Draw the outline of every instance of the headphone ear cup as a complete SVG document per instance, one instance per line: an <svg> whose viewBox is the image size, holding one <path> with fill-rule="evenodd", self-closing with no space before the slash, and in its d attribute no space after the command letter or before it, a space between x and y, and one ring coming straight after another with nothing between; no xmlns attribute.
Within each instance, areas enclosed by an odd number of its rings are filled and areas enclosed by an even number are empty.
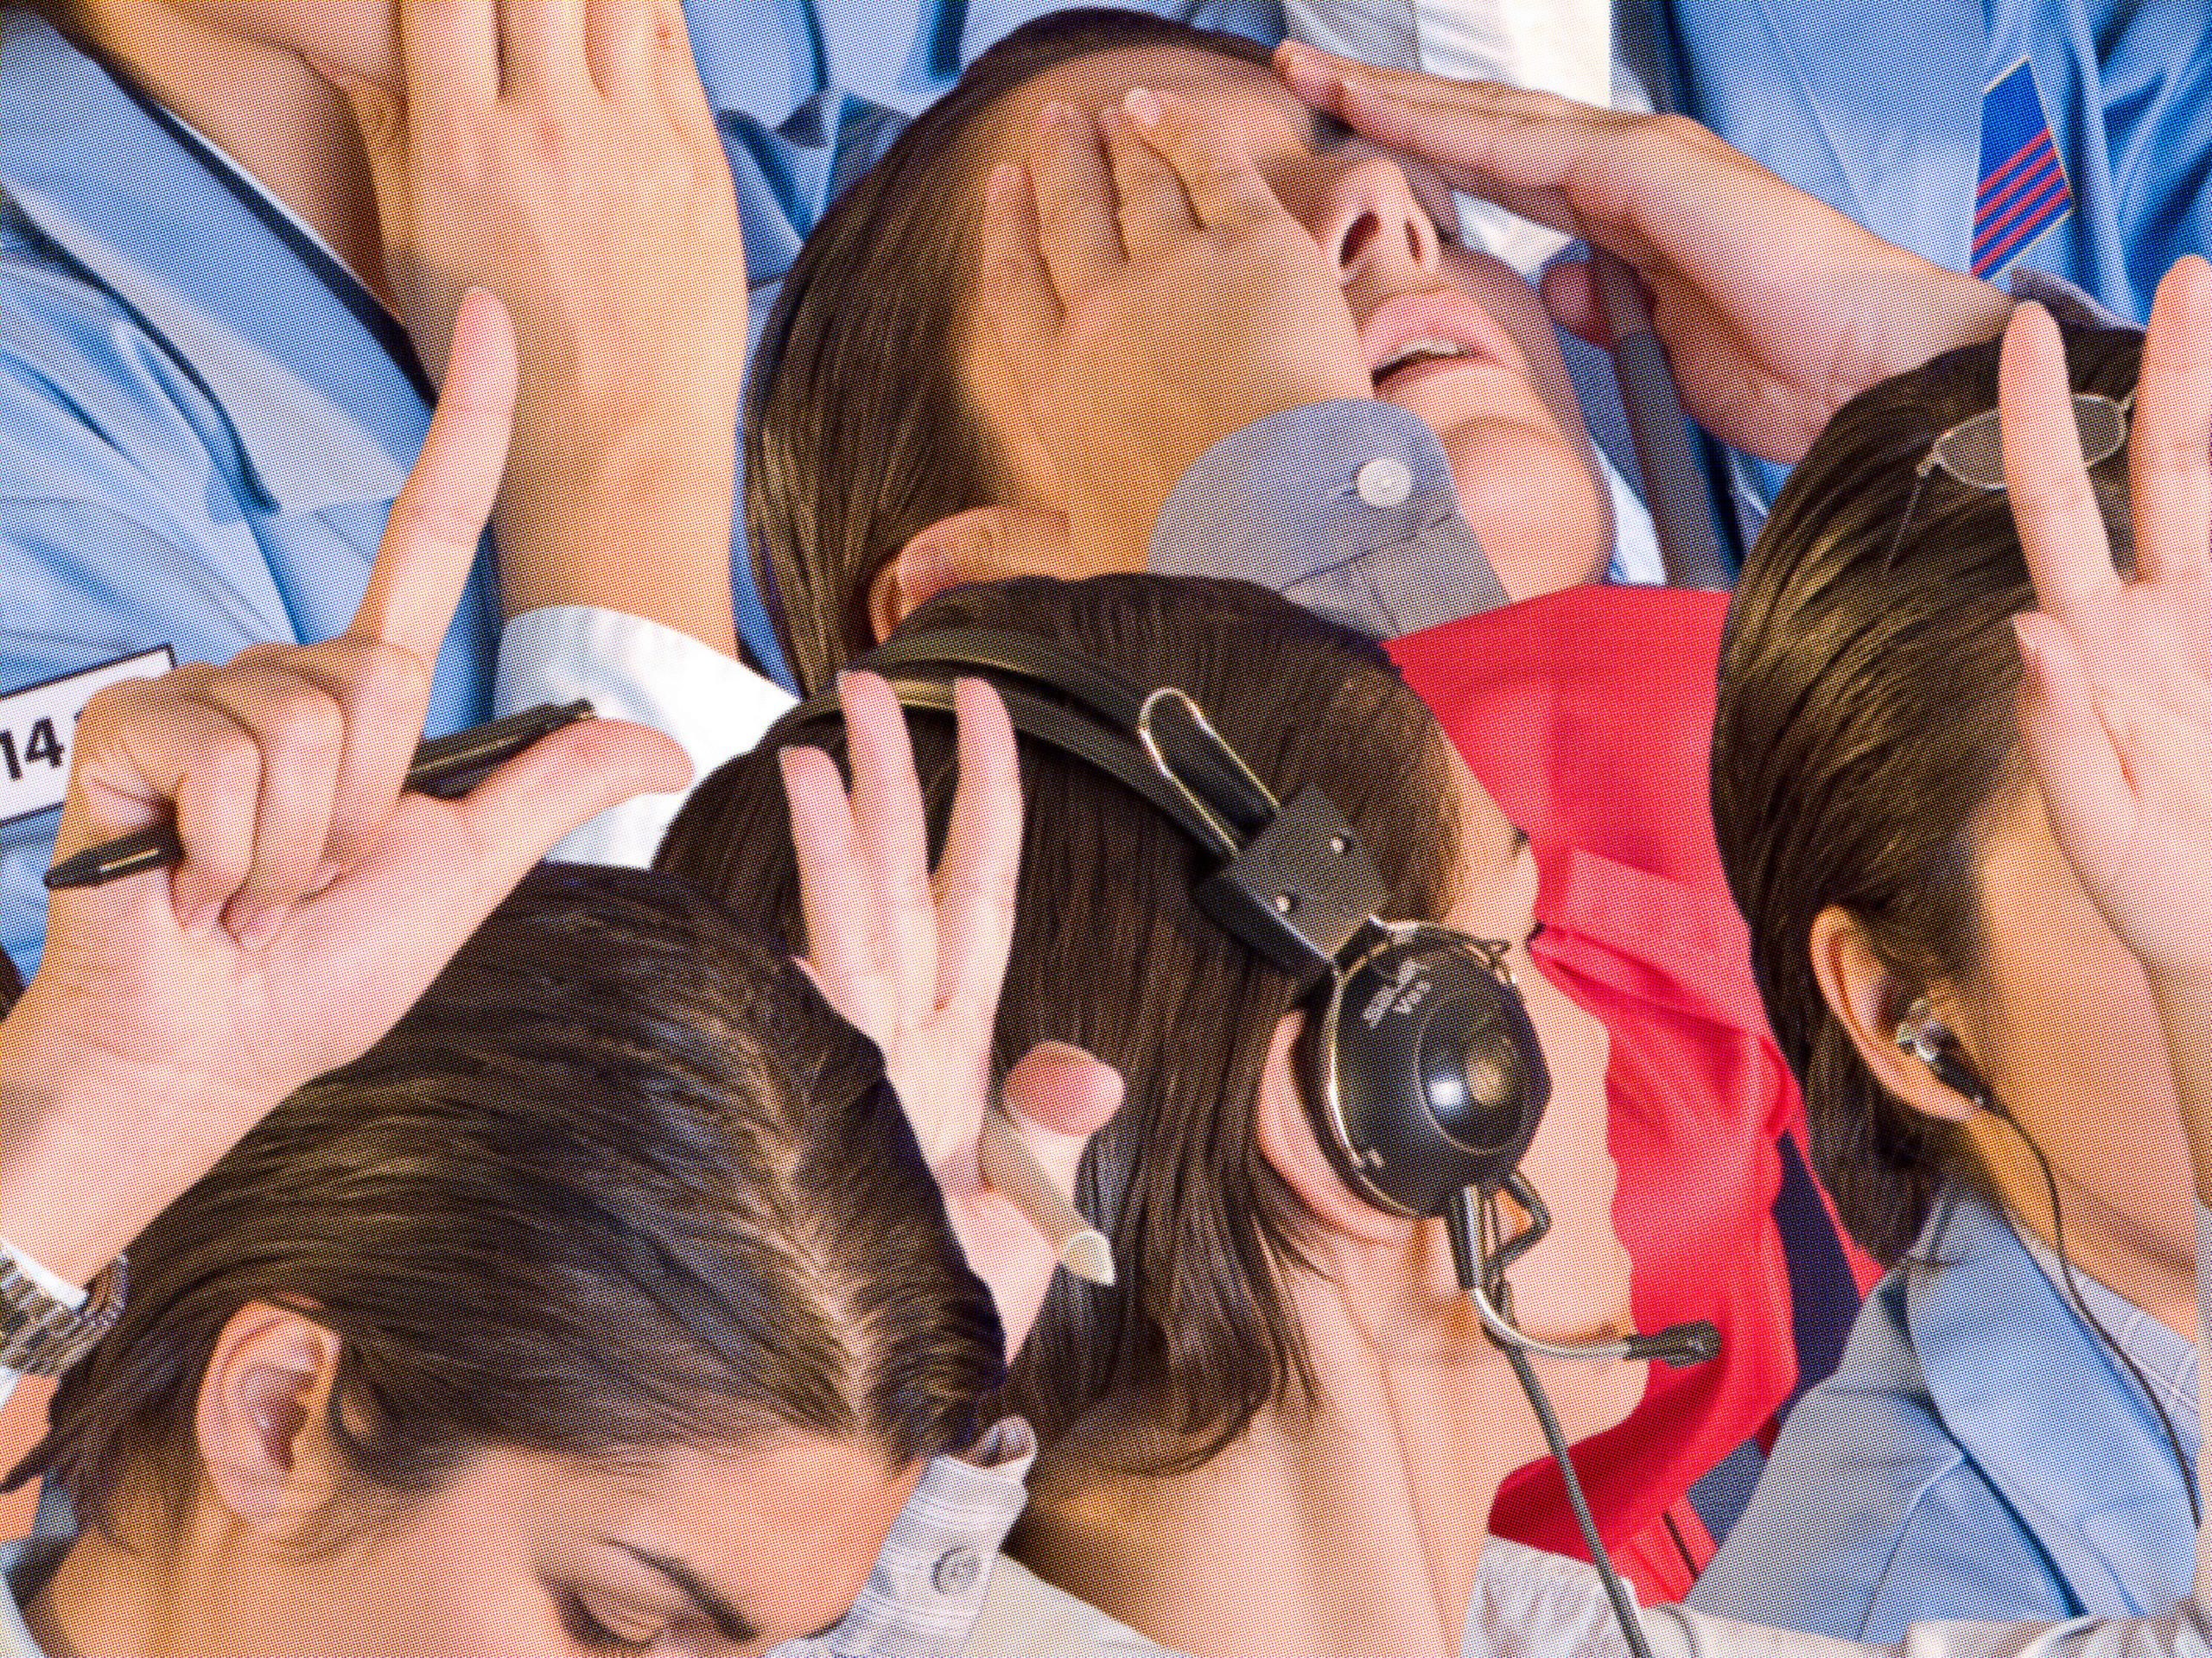
<svg viewBox="0 0 2212 1658"><path fill-rule="evenodd" d="M1301 1041L1300 1070L1317 1137L1347 1184L1374 1206L1402 1215L1439 1216L1464 1190L1498 1191L1516 1169L1541 1121L1552 1085L1539 1039L1519 994L1501 968L1465 937L1440 927L1399 929L1334 976Z"/></svg>

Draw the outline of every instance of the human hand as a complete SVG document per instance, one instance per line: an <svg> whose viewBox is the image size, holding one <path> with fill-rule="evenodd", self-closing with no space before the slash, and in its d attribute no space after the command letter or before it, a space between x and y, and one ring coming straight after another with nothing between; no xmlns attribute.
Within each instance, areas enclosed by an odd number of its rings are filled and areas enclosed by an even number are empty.
<svg viewBox="0 0 2212 1658"><path fill-rule="evenodd" d="M932 882L920 792L902 711L887 684L874 674L849 672L840 682L854 785L849 798L833 762L817 748L787 748L780 756L798 861L810 972L833 1008L877 1045L969 1262L994 1293L1012 1356L1033 1326L1058 1259L1053 1244L1007 1199L983 1180L979 1145L989 1099L995 1013L1013 935L1022 810L1014 738L1002 704L988 685L965 679L956 686L959 780L943 855ZM1120 1105L1121 1079L1109 1066L1072 1047L1040 1044L1007 1074L1001 1102L1056 1186L1068 1190L1085 1143Z"/></svg>
<svg viewBox="0 0 2212 1658"><path fill-rule="evenodd" d="M2057 330L2039 306L2022 306L2005 337L2000 381L2003 452L2011 502L2040 607L2015 619L2027 677L2020 708L2023 735L2056 839L2109 924L2158 981L2212 985L2212 560L2207 559L2212 501L2212 267L2195 257L2182 260L2159 285L2149 321L2128 447L2136 575L2120 579L2083 465Z"/></svg>
<svg viewBox="0 0 2212 1658"><path fill-rule="evenodd" d="M1995 337L2011 306L1998 289L1936 266L1876 237L1687 119L1601 110L1492 82L1451 83L1413 72L1381 69L1288 44L1275 61L1294 92L1376 143L1429 162L1455 187L1495 199L1515 213L1603 246L1635 270L1652 296L1651 318L1693 415L1726 442L1777 461L1798 460L1835 410L1858 391L1952 346ZM1546 272L1543 295L1558 321L1601 345L1612 343L1604 297L1586 265L1564 264Z"/></svg>
<svg viewBox="0 0 2212 1658"><path fill-rule="evenodd" d="M0 1085L17 1139L93 1160L92 1181L64 1188L53 1164L9 1157L0 1190L10 1237L60 1270L96 1267L293 1088L365 1051L396 1021L490 908L564 829L639 789L678 787L687 763L666 739L637 727L589 722L548 737L455 802L400 791L420 732L436 652L467 576L505 456L516 377L512 331L496 300L476 294L460 310L448 382L415 471L393 508L367 590L347 632L317 645L252 648L221 669L199 664L102 692L80 716L57 854L140 829L172 812L185 857L175 867L51 895L47 945L38 973L4 1023ZM70 1209L66 1226L40 1225L36 1199Z"/></svg>
<svg viewBox="0 0 2212 1658"><path fill-rule="evenodd" d="M985 191L982 309L999 360L1058 478L1071 549L1062 575L1141 567L1154 524L1173 485L1211 445L1256 419L1305 403L1374 395L1366 360L1332 261L1279 202L1247 158L1179 98L1137 92L1101 118L1097 132L1065 105L1045 111L1027 166L995 168Z"/></svg>
<svg viewBox="0 0 2212 1658"><path fill-rule="evenodd" d="M736 415L746 349L747 280L733 184L686 38L679 0L403 0L398 9L403 86L396 90L326 70L354 110L375 180L389 276L401 312L426 362L439 371L454 306L464 284L481 284L505 300L518 325L523 367L512 461L495 518L508 614L549 603L604 604L669 622L722 649L734 648L728 568Z"/></svg>

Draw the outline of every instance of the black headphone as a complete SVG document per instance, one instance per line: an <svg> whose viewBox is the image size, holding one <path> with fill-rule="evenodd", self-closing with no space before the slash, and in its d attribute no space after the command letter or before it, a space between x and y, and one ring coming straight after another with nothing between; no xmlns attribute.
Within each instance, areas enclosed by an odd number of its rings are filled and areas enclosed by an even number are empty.
<svg viewBox="0 0 2212 1658"><path fill-rule="evenodd" d="M1325 794L1311 786L1280 802L1179 688L1142 689L1097 659L1031 636L984 629L947 629L895 641L853 663L884 677L903 708L951 713L956 678L979 677L998 691L1015 729L1114 777L1183 830L1217 866L1192 889L1196 905L1231 936L1295 978L1309 1014L1298 1056L1306 1106L1318 1140L1335 1170L1363 1200L1389 1214L1446 1217L1468 1288L1494 1335L1529 1350L1564 1356L1709 1357L1718 1343L1709 1324L1607 1343L1548 1344L1522 1335L1475 1284L1475 1209L1508 1191L1533 1221L1517 1237L1480 1249L1490 1280L1539 1237L1548 1217L1517 1170L1551 1095L1550 1072L1501 943L1435 924L1382 920L1388 893L1358 836ZM821 696L797 711L795 725L839 717L836 699Z"/></svg>

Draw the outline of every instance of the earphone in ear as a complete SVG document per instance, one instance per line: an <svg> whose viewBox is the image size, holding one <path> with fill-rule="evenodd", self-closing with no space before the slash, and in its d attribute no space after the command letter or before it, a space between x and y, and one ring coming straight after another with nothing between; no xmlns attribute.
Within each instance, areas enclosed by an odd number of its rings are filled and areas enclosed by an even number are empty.
<svg viewBox="0 0 2212 1658"><path fill-rule="evenodd" d="M1994 1109L1994 1096L1987 1083L1962 1054L1956 1037L1935 1010L1925 994L1914 1000L1895 1028L1893 1041L1900 1050L1927 1064L1939 1083L1966 1099L1977 1109Z"/></svg>

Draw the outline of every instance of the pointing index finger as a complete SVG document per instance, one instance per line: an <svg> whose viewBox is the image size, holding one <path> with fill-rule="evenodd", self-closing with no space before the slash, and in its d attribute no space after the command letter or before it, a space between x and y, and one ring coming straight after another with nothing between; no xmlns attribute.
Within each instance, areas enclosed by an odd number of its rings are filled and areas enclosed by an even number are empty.
<svg viewBox="0 0 2212 1658"><path fill-rule="evenodd" d="M435 658L466 583L499 485L510 437L518 375L512 325L503 305L486 291L474 289L465 297L457 316L447 380L416 465L392 507L365 592L346 632L350 637L397 646L427 664Z"/></svg>

